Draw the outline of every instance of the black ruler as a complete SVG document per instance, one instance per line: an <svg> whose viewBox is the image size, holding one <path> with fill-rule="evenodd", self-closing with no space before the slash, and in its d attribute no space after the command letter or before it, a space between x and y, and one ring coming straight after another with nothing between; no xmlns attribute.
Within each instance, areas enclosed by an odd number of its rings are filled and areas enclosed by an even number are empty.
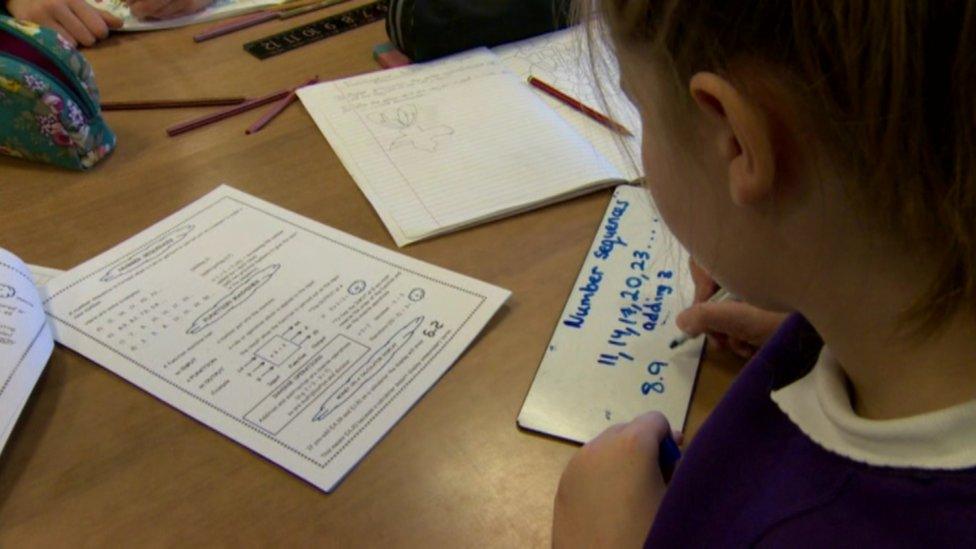
<svg viewBox="0 0 976 549"><path fill-rule="evenodd" d="M251 42L244 44L244 48L247 52L261 60L288 52L311 43L352 30L373 22L385 19L388 9L388 0L379 0L347 11Z"/></svg>

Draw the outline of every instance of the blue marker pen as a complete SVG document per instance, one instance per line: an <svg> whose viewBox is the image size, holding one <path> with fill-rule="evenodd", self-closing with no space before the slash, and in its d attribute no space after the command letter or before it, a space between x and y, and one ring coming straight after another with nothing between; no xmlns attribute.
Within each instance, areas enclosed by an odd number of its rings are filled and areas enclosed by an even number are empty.
<svg viewBox="0 0 976 549"><path fill-rule="evenodd" d="M669 433L661 442L659 448L659 466L666 481L670 479L676 465L681 456L680 448Z"/></svg>

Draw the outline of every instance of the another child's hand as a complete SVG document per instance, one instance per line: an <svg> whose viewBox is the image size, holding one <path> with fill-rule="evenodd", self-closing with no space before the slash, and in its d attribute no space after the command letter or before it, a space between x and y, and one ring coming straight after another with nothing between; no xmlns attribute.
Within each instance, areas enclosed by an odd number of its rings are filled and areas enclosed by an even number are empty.
<svg viewBox="0 0 976 549"><path fill-rule="evenodd" d="M692 277L695 283L695 304L678 315L676 322L682 331L694 337L705 332L721 346L729 348L738 355L744 358L750 358L779 327L787 315L758 308L747 303L736 301L728 301L713 303L705 302L719 288L713 279L692 260L691 265Z"/></svg>
<svg viewBox="0 0 976 549"><path fill-rule="evenodd" d="M84 0L9 0L6 7L13 17L33 22L56 31L72 45L92 46L97 40L107 38L110 29L120 29L124 21L106 11L95 8Z"/></svg>
<svg viewBox="0 0 976 549"><path fill-rule="evenodd" d="M128 0L127 2L133 15L140 19L167 19L194 14L209 6L213 0Z"/></svg>
<svg viewBox="0 0 976 549"><path fill-rule="evenodd" d="M635 418L632 422L612 426L581 448L570 461L563 474L556 494L552 535L554 547L637 547L642 545L649 531L665 489L665 483L658 465L659 444L671 431L667 421L660 412L651 412Z"/></svg>

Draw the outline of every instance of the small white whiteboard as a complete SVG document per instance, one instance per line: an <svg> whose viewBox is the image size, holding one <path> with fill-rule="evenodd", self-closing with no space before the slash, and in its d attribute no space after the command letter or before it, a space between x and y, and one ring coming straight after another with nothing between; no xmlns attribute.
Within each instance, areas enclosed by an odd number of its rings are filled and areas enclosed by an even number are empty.
<svg viewBox="0 0 976 549"><path fill-rule="evenodd" d="M673 322L677 314L692 302L693 284L688 268L688 255L665 227L645 188L621 185L616 190L572 290L518 418L520 427L578 442L587 442L610 425L627 421L651 409L663 412L675 430L683 428L697 373L704 340L701 336L671 351L668 344L681 333Z"/></svg>

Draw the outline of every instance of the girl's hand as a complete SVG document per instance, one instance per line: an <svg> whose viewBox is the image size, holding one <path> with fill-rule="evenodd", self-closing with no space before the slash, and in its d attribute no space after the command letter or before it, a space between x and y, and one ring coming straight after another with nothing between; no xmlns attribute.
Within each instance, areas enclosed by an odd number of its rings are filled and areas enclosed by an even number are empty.
<svg viewBox="0 0 976 549"><path fill-rule="evenodd" d="M629 423L613 425L581 448L570 461L561 478L556 495L552 535L554 547L639 547L644 543L665 490L665 483L658 465L659 444L670 432L667 420L658 412L651 412L636 418Z"/></svg>
<svg viewBox="0 0 976 549"><path fill-rule="evenodd" d="M730 348L734 353L744 358L750 358L779 327L787 315L768 311L740 301L726 301L718 303L705 302L719 287L706 272L692 260L691 265L692 277L695 283L695 304L684 311L675 320L682 331L694 337L705 332L722 347Z"/></svg>
<svg viewBox="0 0 976 549"><path fill-rule="evenodd" d="M128 0L128 4L131 12L134 16L140 19L166 19L189 15L200 11L210 5L213 0Z"/></svg>
<svg viewBox="0 0 976 549"><path fill-rule="evenodd" d="M83 0L8 0L7 8L13 17L33 22L56 31L66 40L73 45L91 46L98 40L106 38L110 29L121 28L123 21L106 11L95 8Z"/></svg>

